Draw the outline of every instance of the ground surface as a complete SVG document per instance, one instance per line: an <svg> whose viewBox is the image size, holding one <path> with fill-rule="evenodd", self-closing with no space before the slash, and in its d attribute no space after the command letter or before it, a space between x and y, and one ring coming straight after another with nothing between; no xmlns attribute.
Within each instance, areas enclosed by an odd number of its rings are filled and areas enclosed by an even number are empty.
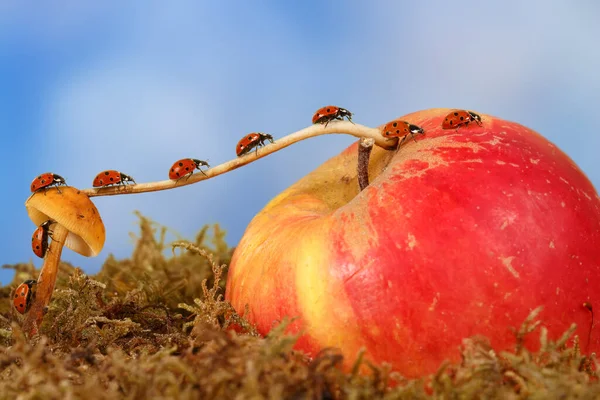
<svg viewBox="0 0 600 400"><path fill-rule="evenodd" d="M13 309L10 298L17 285L24 280L37 277L38 273L29 263L5 267L17 270L15 282L0 289L0 398L95 399L201 398L206 399L331 399L502 398L600 398L600 387L597 382L595 357L581 356L577 339L568 332L556 343L545 340L543 325L536 322L535 313L515 331L515 352L496 354L484 338L465 338L461 350L464 359L461 365L441 365L437 374L416 380L405 380L383 365L369 365L370 375L360 377L354 370L344 374L339 368L342 358L337 349L326 349L314 360L292 350L295 338L284 334L285 320L266 338L257 338L253 329L222 298L227 266L233 250L226 245L223 232L216 226L204 228L193 242L184 242L171 256L164 242L165 229L140 216L140 236L130 259L118 261L109 256L99 274L89 277L66 263L62 265L54 296L39 337L27 340L20 329L22 316ZM520 341L526 334L540 337L541 351L533 355L521 348ZM358 354L355 364L356 371L363 362ZM240 327L237 334L230 329L233 324Z"/></svg>

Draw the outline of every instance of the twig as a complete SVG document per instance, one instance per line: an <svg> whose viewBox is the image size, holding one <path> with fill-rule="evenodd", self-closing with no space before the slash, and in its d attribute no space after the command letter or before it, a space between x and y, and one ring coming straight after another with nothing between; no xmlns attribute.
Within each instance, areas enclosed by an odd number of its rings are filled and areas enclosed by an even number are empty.
<svg viewBox="0 0 600 400"><path fill-rule="evenodd" d="M125 185L94 189L84 189L80 191L91 197L141 193L165 190L188 185L220 175L250 163L302 140L326 134L347 134L362 138L371 138L376 145L388 149L394 149L397 144L397 138L391 139L384 138L378 128L372 128L345 121L333 122L326 127L319 124L311 126L281 138L276 139L274 143L261 148L257 152L253 151L244 156L231 160L200 173L196 173L186 179L182 179L178 181L168 180L124 186Z"/></svg>

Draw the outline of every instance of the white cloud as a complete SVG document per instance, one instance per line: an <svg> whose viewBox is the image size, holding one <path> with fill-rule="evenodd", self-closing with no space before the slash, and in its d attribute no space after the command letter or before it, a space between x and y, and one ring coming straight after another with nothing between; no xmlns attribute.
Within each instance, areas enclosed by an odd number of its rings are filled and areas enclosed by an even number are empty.
<svg viewBox="0 0 600 400"><path fill-rule="evenodd" d="M71 77L60 85L50 94L44 127L53 133L57 143L64 152L63 161L64 167L87 175L96 170L114 167L126 169L143 180L149 180L145 173L154 174L157 170L158 160L176 158L192 152L191 156L202 158L209 154L219 154L218 139L214 133L217 124L211 116L211 105L194 88L183 82L156 71L149 70L138 64L115 66L103 65L92 70L83 71L79 76Z"/></svg>
<svg viewBox="0 0 600 400"><path fill-rule="evenodd" d="M540 87L569 85L571 91L581 85L599 86L600 53L596 49L596 38L600 36L600 27L593 16L598 14L598 5L592 2L575 4L571 2L526 2L510 1L499 3L464 1L460 3L428 3L376 2L368 5L370 10L364 14L364 25L378 28L365 32L366 41L372 51L367 61L373 65L371 69L382 71L371 79L384 80L383 85L392 86L400 98L433 106L442 106L446 103L458 104L479 103L491 108L532 108L529 103L532 90L536 95ZM432 100L439 100L438 104L432 104Z"/></svg>

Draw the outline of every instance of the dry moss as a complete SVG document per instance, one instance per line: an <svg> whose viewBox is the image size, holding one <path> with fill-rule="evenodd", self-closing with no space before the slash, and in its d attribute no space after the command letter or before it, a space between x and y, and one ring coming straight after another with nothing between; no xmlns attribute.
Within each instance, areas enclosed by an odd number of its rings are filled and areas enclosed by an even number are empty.
<svg viewBox="0 0 600 400"><path fill-rule="evenodd" d="M243 398L298 399L415 399L422 398L465 399L478 398L501 399L600 398L596 358L581 355L578 339L570 328L558 341L550 341L536 310L515 331L515 351L496 353L484 337L465 338L461 347L463 360L460 365L442 364L437 374L408 381L392 371L388 365L367 365L371 373L365 377L357 373L364 361L359 353L352 371L344 374L340 369L343 358L337 349L325 349L313 359L293 350L297 338L283 334L289 321L284 321L265 338L259 338L254 327L237 314L230 304L222 300L227 268L232 252L218 226L204 227L192 243L180 241L169 245L165 243L166 230L140 215L140 233L131 259L117 260L109 255L100 273L92 277L66 263L61 265L55 294L39 336L28 342L19 328L22 316L13 310L10 300L12 292L20 282L38 275L32 264L7 265L18 272L14 282L0 291L0 398L95 399L197 398L239 399ZM524 337L538 334L541 346L539 353L529 353L522 345Z"/></svg>

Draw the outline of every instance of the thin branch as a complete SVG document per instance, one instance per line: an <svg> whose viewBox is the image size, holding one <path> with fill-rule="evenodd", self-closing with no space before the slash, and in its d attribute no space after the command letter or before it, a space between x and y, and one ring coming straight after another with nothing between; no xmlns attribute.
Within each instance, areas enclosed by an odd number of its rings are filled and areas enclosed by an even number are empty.
<svg viewBox="0 0 600 400"><path fill-rule="evenodd" d="M124 186L124 185L95 189L84 189L80 191L91 197L141 193L165 190L188 185L212 178L243 166L289 146L302 140L326 134L347 134L362 138L372 138L378 146L388 149L394 149L397 144L397 138L391 139L384 138L378 128L371 128L345 121L330 122L327 127L319 124L311 126L281 138L275 138L275 143L267 145L244 156L239 157L204 171L205 175L198 172L187 178L183 178L178 181L168 180ZM232 146L232 153L235 147Z"/></svg>

